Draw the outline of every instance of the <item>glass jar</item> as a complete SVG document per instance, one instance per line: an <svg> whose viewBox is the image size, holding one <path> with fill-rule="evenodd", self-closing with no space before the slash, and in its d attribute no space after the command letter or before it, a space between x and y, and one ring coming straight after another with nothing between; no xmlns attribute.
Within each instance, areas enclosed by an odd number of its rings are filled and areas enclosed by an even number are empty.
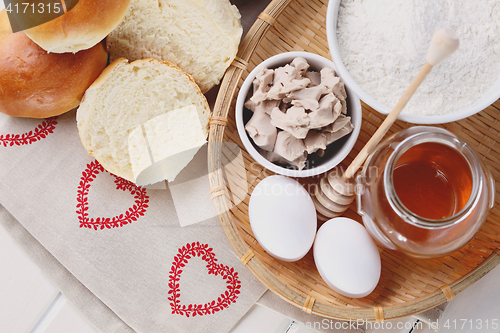
<svg viewBox="0 0 500 333"><path fill-rule="evenodd" d="M494 180L477 153L470 145L456 135L442 128L422 126L417 126L399 132L380 144L368 158L361 173L356 179L358 213L362 216L365 227L376 241L382 246L393 250L397 250L416 258L433 258L447 255L465 245L481 227L494 203ZM463 157L466 172L458 185L464 188L464 183L470 186L470 195L463 202L463 208L449 216L438 219L419 216L404 205L396 192L394 180L394 169L401 164L402 155L411 148L424 143L437 143L453 149ZM426 185L414 183L408 179L410 186ZM443 163L452 163L442 158ZM452 165L451 169L460 169Z"/></svg>

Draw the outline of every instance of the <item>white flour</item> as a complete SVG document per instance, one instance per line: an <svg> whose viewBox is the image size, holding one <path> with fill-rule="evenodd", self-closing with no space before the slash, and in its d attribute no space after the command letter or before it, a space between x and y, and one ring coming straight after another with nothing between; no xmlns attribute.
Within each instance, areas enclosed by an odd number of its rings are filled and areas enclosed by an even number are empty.
<svg viewBox="0 0 500 333"><path fill-rule="evenodd" d="M343 60L350 73L363 90L392 109L423 65L431 37L438 28L449 27L459 35L460 47L454 54L435 67L410 101L403 112L421 115L435 115L449 113L470 105L484 94L495 82L500 74L500 0L342 0L339 14L337 36Z"/></svg>

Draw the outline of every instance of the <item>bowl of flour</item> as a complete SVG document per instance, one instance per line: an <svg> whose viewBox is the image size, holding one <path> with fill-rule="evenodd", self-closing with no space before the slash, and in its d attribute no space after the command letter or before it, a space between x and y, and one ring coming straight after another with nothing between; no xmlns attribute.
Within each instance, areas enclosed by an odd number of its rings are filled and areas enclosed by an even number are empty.
<svg viewBox="0 0 500 333"><path fill-rule="evenodd" d="M332 58L338 68L338 73L348 87L354 91L364 102L382 114L388 114L396 104L425 62L426 55L433 32L442 27L452 28L460 37L460 47L456 52L433 69L404 109L398 119L419 124L436 124L450 122L465 118L481 111L500 98L500 6L488 0L397 1L391 0L329 0L326 23L328 42Z"/></svg>

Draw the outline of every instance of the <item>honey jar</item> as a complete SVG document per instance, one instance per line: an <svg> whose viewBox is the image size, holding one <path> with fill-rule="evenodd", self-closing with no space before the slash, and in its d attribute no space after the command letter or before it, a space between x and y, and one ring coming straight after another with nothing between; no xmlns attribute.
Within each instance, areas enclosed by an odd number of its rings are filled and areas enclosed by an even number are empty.
<svg viewBox="0 0 500 333"><path fill-rule="evenodd" d="M356 178L358 212L362 217L365 226L377 243L386 248L400 251L411 257L420 258L433 258L447 255L465 245L481 227L494 203L494 180L478 154L471 145L455 134L442 128L423 126L417 126L399 132L380 144L368 158L362 171Z"/></svg>

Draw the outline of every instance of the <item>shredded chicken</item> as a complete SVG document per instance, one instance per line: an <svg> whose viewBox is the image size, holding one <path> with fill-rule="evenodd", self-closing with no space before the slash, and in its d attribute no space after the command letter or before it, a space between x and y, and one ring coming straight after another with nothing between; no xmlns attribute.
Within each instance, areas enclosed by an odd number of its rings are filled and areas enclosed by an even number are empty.
<svg viewBox="0 0 500 333"><path fill-rule="evenodd" d="M271 124L293 135L299 139L304 139L309 131L309 121L308 116L303 108L299 107L292 107L295 109L290 108L287 113L282 112L279 108L274 108L271 113Z"/></svg>
<svg viewBox="0 0 500 333"><path fill-rule="evenodd" d="M309 132L304 140L304 141L308 154L310 154L314 153L320 149L324 150L325 148L326 150L327 139L326 141L326 136L321 133L321 132L316 131L312 130L314 131L309 131Z"/></svg>
<svg viewBox="0 0 500 333"><path fill-rule="evenodd" d="M275 73L274 78L273 85L267 94L267 99L281 100L285 98L289 94L295 91L299 91L303 89L309 85L310 81L308 78L303 78L299 75L299 71L295 67L288 65L275 69Z"/></svg>
<svg viewBox="0 0 500 333"><path fill-rule="evenodd" d="M291 162L293 161L299 170L303 169L305 165L307 158L307 154L305 145L303 140L298 139L288 132L284 131L279 132L276 140L276 144L274 149L274 153L278 154L287 160Z"/></svg>
<svg viewBox="0 0 500 333"><path fill-rule="evenodd" d="M304 58L297 57L290 64L274 69L263 68L257 75L253 82L253 95L244 105L255 114L244 127L265 158L274 163L285 164L301 170L307 165L307 155L315 153L322 156L330 144L352 132L353 128L351 118L347 116L347 95L344 84L331 68L323 68L319 72L309 70L309 65Z"/></svg>
<svg viewBox="0 0 500 333"><path fill-rule="evenodd" d="M258 103L266 99L267 99L267 94L271 88L273 83L274 74L274 70L263 68L258 74L254 80L253 85L254 91L252 97L250 98L253 102Z"/></svg>
<svg viewBox="0 0 500 333"><path fill-rule="evenodd" d="M277 135L277 131L276 127L271 124L271 120L269 115L265 113L259 113L255 112L252 117L248 122L245 127L245 129L255 143L257 145L263 149L273 151Z"/></svg>
<svg viewBox="0 0 500 333"><path fill-rule="evenodd" d="M311 83L310 82L310 86L316 86L320 84L321 82L321 77L320 72L313 71L309 71L306 73L306 77L310 79Z"/></svg>

